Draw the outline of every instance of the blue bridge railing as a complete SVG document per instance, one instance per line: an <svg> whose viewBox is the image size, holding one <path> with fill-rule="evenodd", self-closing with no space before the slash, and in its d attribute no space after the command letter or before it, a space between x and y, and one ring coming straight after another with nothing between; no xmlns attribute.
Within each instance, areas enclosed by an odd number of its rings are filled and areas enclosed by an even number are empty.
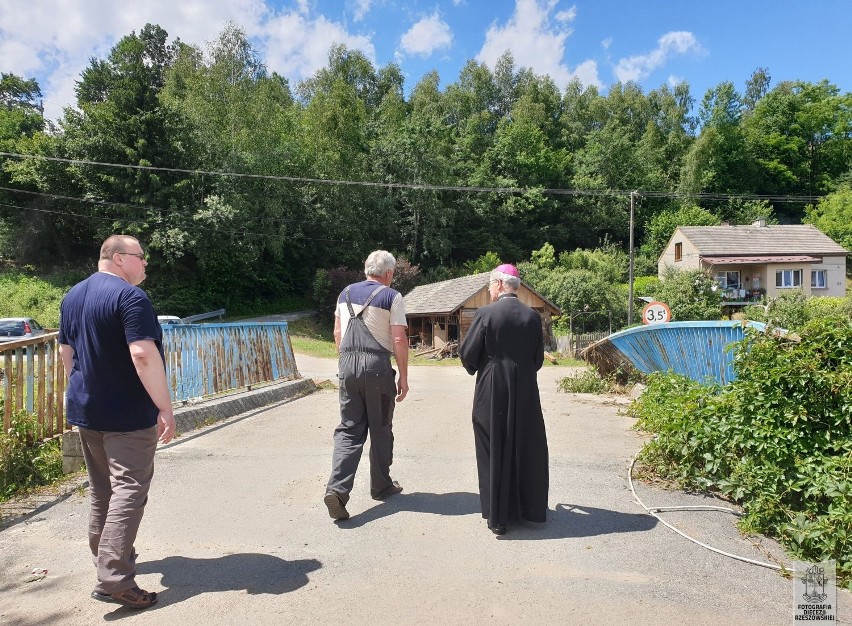
<svg viewBox="0 0 852 626"><path fill-rule="evenodd" d="M286 322L262 323L224 323L163 325L163 338L166 361L166 371L174 401L178 402L213 395L262 383L296 378L298 373Z"/></svg>
<svg viewBox="0 0 852 626"><path fill-rule="evenodd" d="M734 380L736 376L733 366L733 354L727 346L743 339L747 326L765 332L766 325L756 321L694 321L672 322L630 328L613 334L584 349L583 356L589 362L612 371L625 360L644 373L672 371L702 383L709 382L724 385ZM786 331L778 329L778 333L783 335Z"/></svg>

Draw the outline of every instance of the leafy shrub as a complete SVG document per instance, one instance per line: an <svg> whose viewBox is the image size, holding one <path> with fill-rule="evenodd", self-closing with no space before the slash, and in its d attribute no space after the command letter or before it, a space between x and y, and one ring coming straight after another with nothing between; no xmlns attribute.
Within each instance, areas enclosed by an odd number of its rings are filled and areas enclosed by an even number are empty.
<svg viewBox="0 0 852 626"><path fill-rule="evenodd" d="M721 316L721 293L715 280L710 274L701 270L693 270L683 271L672 268L668 268L665 273L664 278L655 294L656 299L667 304L671 310L673 321L704 320L718 320Z"/></svg>
<svg viewBox="0 0 852 626"><path fill-rule="evenodd" d="M0 317L31 316L44 326L50 328L57 328L59 321L59 306L68 288L55 285L43 279L18 273L0 275Z"/></svg>
<svg viewBox="0 0 852 626"><path fill-rule="evenodd" d="M23 411L12 416L12 426L8 433L0 433L0 501L8 499L19 492L49 483L62 476L62 462L61 443L56 439L40 442L38 438L38 424L36 418Z"/></svg>
<svg viewBox="0 0 852 626"><path fill-rule="evenodd" d="M570 393L586 393L601 394L607 392L609 388L609 384L606 379L599 376L597 372L592 369L587 369L582 372L564 377L558 382L558 390Z"/></svg>
<svg viewBox="0 0 852 626"><path fill-rule="evenodd" d="M750 306L745 308L741 314L742 318L768 323L776 327L797 331L803 327L811 320L831 318L844 318L852 321L852 296L842 297L819 297L807 296L797 290L784 293L770 300L766 306Z"/></svg>
<svg viewBox="0 0 852 626"><path fill-rule="evenodd" d="M652 296L660 291L661 282L657 276L639 276L634 279L634 294L637 296Z"/></svg>
<svg viewBox="0 0 852 626"><path fill-rule="evenodd" d="M629 413L638 418L637 427L659 435L643 449L641 458L653 472L686 486L714 489L742 503L745 513L741 523L744 530L764 533L779 538L796 556L808 560L837 559L839 576L848 581L852 576L852 325L847 320L825 319L812 321L801 330L801 342L787 342L751 330L735 350L736 380L726 387L704 386L673 374L652 374L647 391L630 406Z"/></svg>
<svg viewBox="0 0 852 626"><path fill-rule="evenodd" d="M628 387L645 380L644 375L635 369L624 370L620 368L606 376L602 376L594 367L590 367L585 370L562 378L558 383L557 387L559 391L571 393L591 393L595 394L612 393L625 393Z"/></svg>

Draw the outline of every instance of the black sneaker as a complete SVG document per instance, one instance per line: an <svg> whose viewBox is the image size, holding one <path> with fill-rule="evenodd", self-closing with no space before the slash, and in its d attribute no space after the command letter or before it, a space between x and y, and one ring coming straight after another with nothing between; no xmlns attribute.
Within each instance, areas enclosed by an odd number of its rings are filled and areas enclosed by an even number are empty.
<svg viewBox="0 0 852 626"><path fill-rule="evenodd" d="M349 518L350 516L340 496L332 492L330 492L325 495L324 500L331 518L337 520L344 520Z"/></svg>
<svg viewBox="0 0 852 626"><path fill-rule="evenodd" d="M403 487L396 481L393 481L391 486L388 487L382 491L377 494L371 496L374 498L372 499L381 501L386 499L391 496L399 493L403 491Z"/></svg>

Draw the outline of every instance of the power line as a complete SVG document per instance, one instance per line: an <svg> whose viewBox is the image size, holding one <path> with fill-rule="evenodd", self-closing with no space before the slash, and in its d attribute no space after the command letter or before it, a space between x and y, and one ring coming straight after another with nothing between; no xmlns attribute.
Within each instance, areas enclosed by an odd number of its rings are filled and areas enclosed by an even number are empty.
<svg viewBox="0 0 852 626"><path fill-rule="evenodd" d="M664 191L538 188L462 186L346 180L245 173L123 164L29 154L5 152L0 152L0 156L15 158L27 158L72 164L188 174L200 176L216 176L268 180L312 184L347 186L358 186L378 188L435 191L451 191L469 193L522 194L534 192L550 195L614 197L630 198L631 192L646 198L656 198L712 200L763 200L776 203L814 203L822 196L796 196L772 194L740 194Z"/></svg>
<svg viewBox="0 0 852 626"><path fill-rule="evenodd" d="M182 211L178 209L168 209L151 205L142 205L102 200L95 198L82 198L15 188L0 186L0 191L25 194L52 199L91 204L99 206L113 207L144 211L153 211L159 213L161 217L165 215L172 216L182 216L192 218L196 216L196 212ZM316 219L309 218L301 219L287 219L276 216L259 216L242 220L245 225L261 221L265 219L293 225L308 223L316 223Z"/></svg>
<svg viewBox="0 0 852 626"><path fill-rule="evenodd" d="M88 220L95 219L106 221L128 224L144 221L140 219L87 215L64 211L28 207L0 202L0 207L4 207L29 211L52 214L69 217L79 218ZM267 238L271 237L270 233L254 232L238 230L217 229L204 226L194 225L193 228L200 231L211 233L230 235L236 235L248 237ZM343 244L348 242L342 239L315 238L302 235L288 235L283 239L298 239L310 241Z"/></svg>

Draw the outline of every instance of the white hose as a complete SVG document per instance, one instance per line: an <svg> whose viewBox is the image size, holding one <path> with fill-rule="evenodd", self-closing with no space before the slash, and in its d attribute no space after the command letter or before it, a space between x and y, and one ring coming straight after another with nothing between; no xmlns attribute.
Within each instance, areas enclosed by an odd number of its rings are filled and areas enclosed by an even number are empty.
<svg viewBox="0 0 852 626"><path fill-rule="evenodd" d="M699 510L710 510L730 512L736 515L741 515L738 511L726 507L706 506L679 506L647 507L637 495L633 485L632 477L632 473L638 454L638 452L632 459L628 472L628 480L632 494L636 501L643 509L673 531L696 544L716 553L738 560L760 566L778 570L789 569L775 564L755 560L729 553L704 543L688 535L664 520L655 512L660 511Z"/></svg>

